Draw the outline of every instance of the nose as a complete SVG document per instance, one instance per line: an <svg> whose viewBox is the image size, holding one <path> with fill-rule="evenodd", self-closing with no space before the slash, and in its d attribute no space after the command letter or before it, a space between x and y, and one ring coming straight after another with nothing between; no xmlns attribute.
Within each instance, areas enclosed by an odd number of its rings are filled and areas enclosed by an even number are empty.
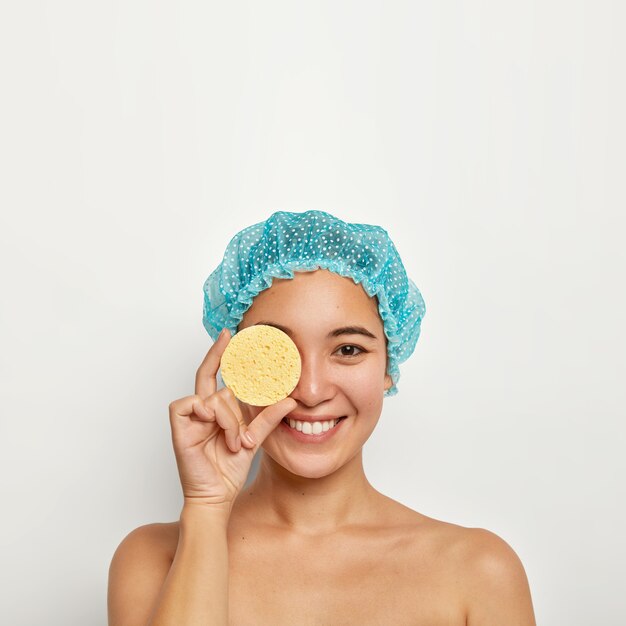
<svg viewBox="0 0 626 626"><path fill-rule="evenodd" d="M298 384L290 395L294 399L306 406L313 407L318 405L334 396L335 390L334 385L327 367L322 358L316 357L305 357L301 352L301 374Z"/></svg>

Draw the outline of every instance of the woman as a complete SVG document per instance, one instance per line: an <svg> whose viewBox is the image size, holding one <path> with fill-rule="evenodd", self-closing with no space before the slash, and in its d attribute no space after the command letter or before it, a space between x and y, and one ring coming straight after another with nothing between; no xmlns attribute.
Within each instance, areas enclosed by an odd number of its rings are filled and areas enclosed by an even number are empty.
<svg viewBox="0 0 626 626"><path fill-rule="evenodd" d="M204 325L215 341L196 373L195 394L175 401L169 406L172 437L184 498L180 521L139 527L123 539L112 560L109 575L109 626L261 625L366 624L473 626L531 626L535 624L527 579L521 561L505 541L489 531L450 524L422 515L383 495L368 482L362 465L362 449L380 417L384 397L396 392L400 364L414 350L425 309L421 294L407 275L393 243L381 227L346 223L325 212L310 211L302 213L279 212L237 234L228 246L222 262L205 283ZM303 360L300 380L290 396L269 407L254 407L237 400L228 388L218 389L217 376L221 357L233 333L260 323L276 326L291 336ZM252 485L244 488L253 455L263 447L258 474ZM306 434L315 421L327 422L321 435Z"/></svg>

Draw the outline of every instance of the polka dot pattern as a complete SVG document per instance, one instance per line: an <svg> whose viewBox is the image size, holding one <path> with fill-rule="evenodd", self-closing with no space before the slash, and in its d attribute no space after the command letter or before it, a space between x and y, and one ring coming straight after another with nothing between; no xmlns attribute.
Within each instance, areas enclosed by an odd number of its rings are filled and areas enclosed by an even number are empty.
<svg viewBox="0 0 626 626"><path fill-rule="evenodd" d="M289 279L294 277L294 272L311 271L322 268L352 279L357 284L361 284L370 297L377 297L379 311L388 341L388 372L394 384L384 395L391 396L397 393L396 385L400 377L399 367L413 352L420 334L421 322L425 314L425 303L419 290L407 275L399 255L387 232L381 226L345 222L326 212L312 210L300 213L279 211L274 213L265 221L249 226L235 235L228 245L222 261L204 283L203 325L214 341L225 326L234 336L245 311L250 307L257 294L271 286L273 278Z"/></svg>

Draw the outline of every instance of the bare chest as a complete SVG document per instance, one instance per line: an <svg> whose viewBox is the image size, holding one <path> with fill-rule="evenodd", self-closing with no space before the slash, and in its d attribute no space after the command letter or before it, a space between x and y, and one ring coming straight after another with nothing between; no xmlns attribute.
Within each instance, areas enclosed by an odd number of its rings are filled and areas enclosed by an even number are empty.
<svg viewBox="0 0 626 626"><path fill-rule="evenodd" d="M287 626L358 625L431 626L465 626L465 620L460 600L455 594L453 575L445 564L432 555L414 554L414 546L386 537L368 537L350 538L335 536L308 540L288 541L273 538L233 534L229 538L229 611L231 626Z"/></svg>

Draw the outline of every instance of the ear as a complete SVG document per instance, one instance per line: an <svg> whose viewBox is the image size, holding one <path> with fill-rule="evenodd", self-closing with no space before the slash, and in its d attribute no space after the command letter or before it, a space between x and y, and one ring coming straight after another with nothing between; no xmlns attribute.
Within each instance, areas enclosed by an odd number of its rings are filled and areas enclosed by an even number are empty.
<svg viewBox="0 0 626 626"><path fill-rule="evenodd" d="M391 379L390 375L386 374L384 380L385 381L384 386L384 390L386 391L390 389L392 387L393 383L392 378Z"/></svg>

